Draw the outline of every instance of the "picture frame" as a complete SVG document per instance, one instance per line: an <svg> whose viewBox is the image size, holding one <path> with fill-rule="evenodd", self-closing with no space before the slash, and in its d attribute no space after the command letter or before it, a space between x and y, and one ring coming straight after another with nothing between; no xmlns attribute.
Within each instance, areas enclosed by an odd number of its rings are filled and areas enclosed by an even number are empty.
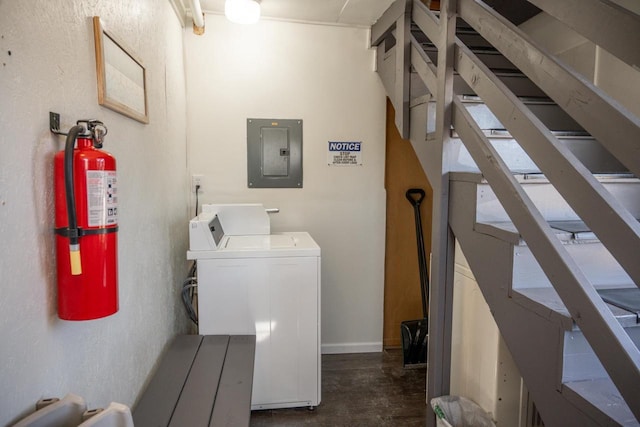
<svg viewBox="0 0 640 427"><path fill-rule="evenodd" d="M145 124L149 124L146 83L146 70L139 59L120 41L105 29L100 17L93 16L93 26L96 60L96 66L98 97L98 104Z"/></svg>

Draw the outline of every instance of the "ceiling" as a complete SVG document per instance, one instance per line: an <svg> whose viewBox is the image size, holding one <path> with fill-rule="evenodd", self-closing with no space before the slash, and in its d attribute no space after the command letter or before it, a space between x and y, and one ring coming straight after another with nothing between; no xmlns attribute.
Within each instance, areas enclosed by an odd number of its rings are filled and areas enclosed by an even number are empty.
<svg viewBox="0 0 640 427"><path fill-rule="evenodd" d="M346 25L353 26L371 26L395 0L261 0L262 18L270 18L284 20ZM201 5L203 12L224 13L224 0L201 0ZM183 0L187 10L191 1Z"/></svg>
<svg viewBox="0 0 640 427"><path fill-rule="evenodd" d="M269 19L354 26L370 27L395 0L261 0L262 18ZM526 0L483 0L488 4L517 25L537 14L540 11ZM223 14L225 0L200 0L202 11L208 13ZM176 9L182 17L191 16L190 10L191 0L170 0ZM638 1L636 0L613 0L617 1Z"/></svg>

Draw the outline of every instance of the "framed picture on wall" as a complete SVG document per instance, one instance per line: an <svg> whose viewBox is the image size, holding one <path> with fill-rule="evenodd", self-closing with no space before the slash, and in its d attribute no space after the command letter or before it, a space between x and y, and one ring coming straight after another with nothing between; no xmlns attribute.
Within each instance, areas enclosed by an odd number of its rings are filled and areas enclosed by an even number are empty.
<svg viewBox="0 0 640 427"><path fill-rule="evenodd" d="M146 71L143 65L123 43L115 38L110 32L106 31L99 17L93 16L93 24L96 60L96 67L98 94L98 104L143 123L149 123L146 88Z"/></svg>

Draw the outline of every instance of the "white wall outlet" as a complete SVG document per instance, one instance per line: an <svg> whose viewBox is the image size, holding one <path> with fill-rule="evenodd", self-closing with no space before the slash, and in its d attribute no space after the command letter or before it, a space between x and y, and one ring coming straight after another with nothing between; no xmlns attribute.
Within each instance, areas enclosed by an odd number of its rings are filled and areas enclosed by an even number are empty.
<svg viewBox="0 0 640 427"><path fill-rule="evenodd" d="M196 191L197 186L198 188L198 192L202 192L202 183L203 175L197 174L193 174L191 178L191 189L194 194Z"/></svg>

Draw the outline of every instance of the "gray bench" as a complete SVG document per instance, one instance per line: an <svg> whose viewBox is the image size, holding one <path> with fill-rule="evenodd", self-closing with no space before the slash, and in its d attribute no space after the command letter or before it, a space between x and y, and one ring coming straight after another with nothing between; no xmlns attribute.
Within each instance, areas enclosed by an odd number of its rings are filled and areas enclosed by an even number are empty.
<svg viewBox="0 0 640 427"><path fill-rule="evenodd" d="M163 426L187 427L249 426L255 347L255 336L243 335L178 335L163 357L154 375L133 411L133 419L136 427L156 427Z"/></svg>

